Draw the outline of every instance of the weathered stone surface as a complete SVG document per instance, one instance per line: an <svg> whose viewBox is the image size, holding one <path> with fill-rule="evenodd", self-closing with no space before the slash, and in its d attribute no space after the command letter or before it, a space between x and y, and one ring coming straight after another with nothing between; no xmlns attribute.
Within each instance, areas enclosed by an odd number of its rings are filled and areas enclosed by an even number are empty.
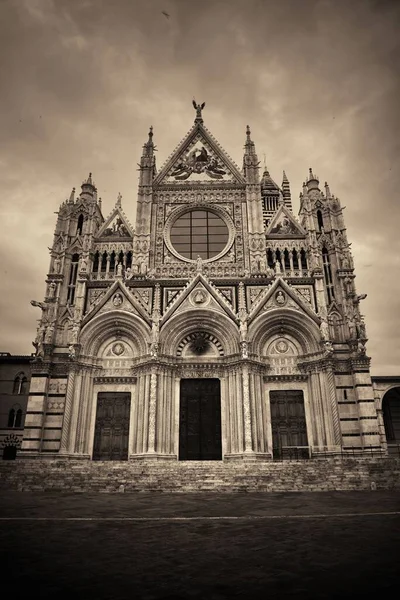
<svg viewBox="0 0 400 600"><path fill-rule="evenodd" d="M175 492L196 492L200 491L243 492L312 491L347 490L400 489L400 459L385 457L376 458L322 459L312 461L254 463L250 465L245 463L201 462L192 461L161 464L142 461L110 463L106 462L67 460L18 460L12 463L0 462L0 489L5 490L34 491L58 491L89 492L93 491L118 493L120 486L124 486L124 493L146 491Z"/></svg>

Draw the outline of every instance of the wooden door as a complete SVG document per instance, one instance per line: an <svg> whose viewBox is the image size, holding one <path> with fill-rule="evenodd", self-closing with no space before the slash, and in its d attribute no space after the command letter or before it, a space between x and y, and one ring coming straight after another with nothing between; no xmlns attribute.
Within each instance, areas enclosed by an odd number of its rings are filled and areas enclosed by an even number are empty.
<svg viewBox="0 0 400 600"><path fill-rule="evenodd" d="M180 420L179 443L179 460L222 460L220 379L182 379L180 386Z"/></svg>
<svg viewBox="0 0 400 600"><path fill-rule="evenodd" d="M298 390L279 390L270 392L270 397L271 419L273 442L273 450L274 458L305 458L309 457L307 432L305 414L303 392Z"/></svg>
<svg viewBox="0 0 400 600"><path fill-rule="evenodd" d="M128 460L128 454L129 426L130 414L130 407L131 397L130 393L120 392L102 392L98 394L93 456L93 460Z"/></svg>

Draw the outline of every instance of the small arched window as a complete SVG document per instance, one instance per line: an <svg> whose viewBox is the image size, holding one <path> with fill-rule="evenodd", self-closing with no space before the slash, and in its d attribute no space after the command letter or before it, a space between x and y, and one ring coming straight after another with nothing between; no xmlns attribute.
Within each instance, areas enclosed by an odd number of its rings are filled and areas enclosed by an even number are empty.
<svg viewBox="0 0 400 600"><path fill-rule="evenodd" d="M84 217L83 214L80 214L78 220L76 234L78 235L82 235L83 225L84 221Z"/></svg>
<svg viewBox="0 0 400 600"><path fill-rule="evenodd" d="M78 272L79 254L74 254L72 258L68 288L67 303L73 306L75 298L75 292L77 276Z"/></svg>
<svg viewBox="0 0 400 600"><path fill-rule="evenodd" d="M20 405L14 405L14 407L10 409L8 416L8 425L7 423L8 428L20 428L22 425L22 416L23 414Z"/></svg>
<svg viewBox="0 0 400 600"><path fill-rule="evenodd" d="M28 380L26 376L23 372L21 372L15 377L13 387L13 394L27 394L28 392Z"/></svg>
<svg viewBox="0 0 400 600"><path fill-rule="evenodd" d="M323 265L324 273L325 284L328 298L328 304L331 304L335 297L334 284L333 286L332 272L329 254L328 249L324 246L322 250Z"/></svg>
<svg viewBox="0 0 400 600"><path fill-rule="evenodd" d="M317 217L318 229L320 232L322 228L323 230L324 225L323 218L321 210L317 210Z"/></svg>
<svg viewBox="0 0 400 600"><path fill-rule="evenodd" d="M307 258L306 253L304 249L301 249L300 254L301 263L301 267L303 270L307 270L308 266L307 262Z"/></svg>

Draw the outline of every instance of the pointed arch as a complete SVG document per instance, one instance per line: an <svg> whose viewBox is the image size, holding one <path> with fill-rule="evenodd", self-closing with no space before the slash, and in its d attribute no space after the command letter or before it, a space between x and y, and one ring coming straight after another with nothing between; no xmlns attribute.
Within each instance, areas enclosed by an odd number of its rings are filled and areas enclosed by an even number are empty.
<svg viewBox="0 0 400 600"><path fill-rule="evenodd" d="M23 412L20 404L14 404L12 408L9 411L8 416L7 427L10 428L21 428L22 424Z"/></svg>
<svg viewBox="0 0 400 600"><path fill-rule="evenodd" d="M82 235L83 231L84 217L83 213L79 214L77 224L76 235Z"/></svg>
<svg viewBox="0 0 400 600"><path fill-rule="evenodd" d="M13 394L27 394L28 392L28 379L24 372L20 372L15 376L13 386Z"/></svg>

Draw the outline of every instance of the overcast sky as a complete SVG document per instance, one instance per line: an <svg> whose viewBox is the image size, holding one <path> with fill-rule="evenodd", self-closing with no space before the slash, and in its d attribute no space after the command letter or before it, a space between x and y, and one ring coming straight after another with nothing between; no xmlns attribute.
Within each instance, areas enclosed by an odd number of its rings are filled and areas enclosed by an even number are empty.
<svg viewBox="0 0 400 600"><path fill-rule="evenodd" d="M149 126L153 124L159 169L193 124L192 97L205 102L204 123L240 167L246 128L249 123L260 159L265 155L272 177L280 184L284 168L291 183L296 215L300 189L310 166L341 200L356 267L357 292L369 294L361 306L366 320L373 374L400 374L400 321L399 78L400 2L385 0L28 0L0 0L0 109L1 235L2 277L0 350L30 355L40 310L29 305L31 299L43 300L57 208L91 171L107 217L121 191L124 210L133 224L135 220L138 164Z"/></svg>

